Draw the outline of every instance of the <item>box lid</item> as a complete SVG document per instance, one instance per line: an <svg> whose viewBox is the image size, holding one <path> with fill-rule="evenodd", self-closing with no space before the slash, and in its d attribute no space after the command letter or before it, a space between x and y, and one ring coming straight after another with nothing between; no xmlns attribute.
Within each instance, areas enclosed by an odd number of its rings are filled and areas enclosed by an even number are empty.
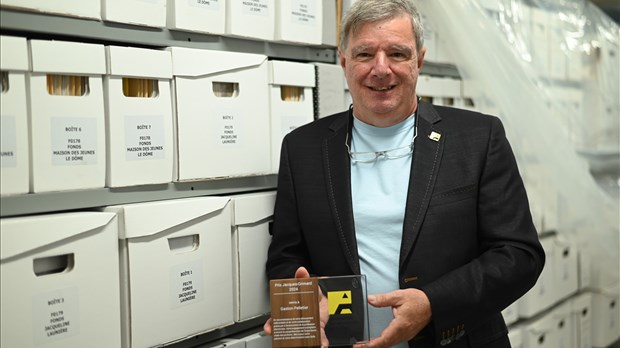
<svg viewBox="0 0 620 348"><path fill-rule="evenodd" d="M32 68L33 72L61 73L68 74L97 74L102 75L106 73L105 51L103 45L61 41L37 40L29 40Z"/></svg>
<svg viewBox="0 0 620 348"><path fill-rule="evenodd" d="M259 66L267 60L266 55L223 51L198 49L178 47L172 47L168 48L172 53L173 76L190 76L195 77L225 72L238 69L246 69Z"/></svg>
<svg viewBox="0 0 620 348"><path fill-rule="evenodd" d="M279 85L310 87L315 87L316 78L314 65L306 63L301 63L281 61L269 61L269 83Z"/></svg>
<svg viewBox="0 0 620 348"><path fill-rule="evenodd" d="M0 223L2 233L0 233L0 259L5 260L35 249L70 238L107 225L115 216L113 213L93 212L74 212L72 213L60 213L56 214L32 216L9 218L3 218Z"/></svg>
<svg viewBox="0 0 620 348"><path fill-rule="evenodd" d="M228 197L201 197L199 198L190 198L169 200L163 201L112 206L104 208L104 211L118 212L119 216L119 239L133 238L147 236L151 236L179 225L200 217L217 212L225 208L230 200Z"/></svg>
<svg viewBox="0 0 620 348"><path fill-rule="evenodd" d="M256 193L234 196L232 197L234 204L233 225L239 225L253 223L266 219L273 215L276 195L275 191Z"/></svg>
<svg viewBox="0 0 620 348"><path fill-rule="evenodd" d="M108 74L113 75L131 77L172 78L172 60L170 51L165 50L147 49L131 47L111 46L106 46L107 69Z"/></svg>
<svg viewBox="0 0 620 348"><path fill-rule="evenodd" d="M29 71L28 49L27 42L25 38L9 36L0 36L0 69L7 71Z"/></svg>

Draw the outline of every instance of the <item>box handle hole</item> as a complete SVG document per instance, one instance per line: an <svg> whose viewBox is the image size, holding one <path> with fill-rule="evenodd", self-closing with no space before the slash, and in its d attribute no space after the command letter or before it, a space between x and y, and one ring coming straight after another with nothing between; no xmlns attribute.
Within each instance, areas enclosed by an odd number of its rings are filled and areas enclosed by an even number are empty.
<svg viewBox="0 0 620 348"><path fill-rule="evenodd" d="M47 257L34 259L33 262L33 271L37 277L44 276L54 274L64 273L68 272L72 270L74 266L74 255L73 253L67 254Z"/></svg>

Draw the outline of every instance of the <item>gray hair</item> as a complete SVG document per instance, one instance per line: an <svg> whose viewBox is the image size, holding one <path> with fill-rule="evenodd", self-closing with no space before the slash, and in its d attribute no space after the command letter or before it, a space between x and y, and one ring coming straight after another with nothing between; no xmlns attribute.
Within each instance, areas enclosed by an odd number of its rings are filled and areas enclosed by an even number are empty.
<svg viewBox="0 0 620 348"><path fill-rule="evenodd" d="M423 30L420 14L411 0L357 0L351 6L345 15L342 22L340 36L340 47L343 52L346 51L349 37L349 34L355 34L363 24L391 19L403 14L411 17L412 30L416 43L416 47L418 54L424 45Z"/></svg>

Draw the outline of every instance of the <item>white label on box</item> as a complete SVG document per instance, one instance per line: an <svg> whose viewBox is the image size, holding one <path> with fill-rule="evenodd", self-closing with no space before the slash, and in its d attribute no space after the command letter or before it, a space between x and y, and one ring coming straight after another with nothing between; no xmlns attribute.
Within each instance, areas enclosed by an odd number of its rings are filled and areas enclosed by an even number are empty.
<svg viewBox="0 0 620 348"><path fill-rule="evenodd" d="M170 275L170 281L171 307L175 308L201 301L204 295L203 282L203 269L201 261L197 261L192 263L172 267Z"/></svg>
<svg viewBox="0 0 620 348"><path fill-rule="evenodd" d="M219 10L220 2L219 0L188 0L188 2L189 6L198 7L205 9L207 9L217 11Z"/></svg>
<svg viewBox="0 0 620 348"><path fill-rule="evenodd" d="M296 128L308 122L305 120L307 119L306 117L298 116L294 117L290 116L285 116L287 117L282 117L281 122L281 133L282 137L283 137Z"/></svg>
<svg viewBox="0 0 620 348"><path fill-rule="evenodd" d="M214 137L216 145L223 147L238 146L242 144L243 134L241 116L233 114L235 112L223 112L220 116L216 116L218 119L219 126L214 127Z"/></svg>
<svg viewBox="0 0 620 348"><path fill-rule="evenodd" d="M165 141L164 116L125 116L125 133L126 155L126 160L140 160L165 159L165 150L166 146Z"/></svg>
<svg viewBox="0 0 620 348"><path fill-rule="evenodd" d="M98 159L97 144L97 123L95 118L83 117L55 117L51 119L51 128L52 164L57 165L92 165L96 164Z"/></svg>
<svg viewBox="0 0 620 348"><path fill-rule="evenodd" d="M2 115L0 119L0 133L2 138L0 140L0 167L5 168L16 167L17 163L16 134L16 122L15 117L11 116Z"/></svg>
<svg viewBox="0 0 620 348"><path fill-rule="evenodd" d="M43 293L33 296L33 326L34 333L33 338L36 345L48 344L49 342L67 338L75 335L79 333L79 299L77 286Z"/></svg>
<svg viewBox="0 0 620 348"><path fill-rule="evenodd" d="M268 0L243 0L242 3L243 9L243 13L246 14L268 16L269 8Z"/></svg>
<svg viewBox="0 0 620 348"><path fill-rule="evenodd" d="M304 24L310 26L316 26L317 23L316 18L317 14L316 1L300 0L291 0L291 21L295 24Z"/></svg>

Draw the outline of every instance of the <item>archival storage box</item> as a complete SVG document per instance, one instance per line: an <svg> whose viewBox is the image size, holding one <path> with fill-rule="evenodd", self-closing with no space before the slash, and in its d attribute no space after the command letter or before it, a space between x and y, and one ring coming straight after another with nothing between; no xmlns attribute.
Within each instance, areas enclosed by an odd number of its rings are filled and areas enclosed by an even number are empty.
<svg viewBox="0 0 620 348"><path fill-rule="evenodd" d="M321 45L323 40L323 0L298 0L294 1L288 0L275 0L275 40L285 42L300 44Z"/></svg>
<svg viewBox="0 0 620 348"><path fill-rule="evenodd" d="M164 28L166 25L166 0L101 0L101 16L104 21L115 22L141 26Z"/></svg>
<svg viewBox="0 0 620 348"><path fill-rule="evenodd" d="M202 0L183 1L167 0L167 28L174 30L221 35L225 34L226 12L226 0L210 0L206 1Z"/></svg>
<svg viewBox="0 0 620 348"><path fill-rule="evenodd" d="M0 36L0 69L2 73L2 90L0 94L0 122L1 142L0 149L1 153L0 162L0 195L20 194L29 193L29 177L30 173L29 152L28 117L26 79L26 74L29 68L28 46L25 38L9 36Z"/></svg>
<svg viewBox="0 0 620 348"><path fill-rule="evenodd" d="M102 188L105 184L106 161L105 148L105 118L102 76L106 73L105 51L103 45L61 41L29 40L32 67L29 79L31 143L32 167L31 192L41 192L80 189Z"/></svg>
<svg viewBox="0 0 620 348"><path fill-rule="evenodd" d="M100 0L57 0L53 1L31 0L0 0L0 6L5 7L14 8L20 10L55 14L63 16L84 18L100 20L101 18L101 4Z"/></svg>
<svg viewBox="0 0 620 348"><path fill-rule="evenodd" d="M1 228L0 239L0 292L2 307L0 324L1 326L1 347L26 347L43 346L52 348L73 347L119 347L121 341L118 236L115 214L99 212L72 212L32 216L1 218L0 223Z"/></svg>
<svg viewBox="0 0 620 348"><path fill-rule="evenodd" d="M257 40L273 41L275 36L275 0L253 0L249 1L226 1L226 36L241 37Z"/></svg>
<svg viewBox="0 0 620 348"><path fill-rule="evenodd" d="M233 323L233 275L231 239L231 210L228 197L199 197L112 206L106 207L104 211L117 213L119 224L121 284L122 338L124 348L149 347L166 344L193 336Z"/></svg>
<svg viewBox="0 0 620 348"><path fill-rule="evenodd" d="M281 144L285 135L295 128L314 121L313 89L315 85L315 68L313 64L281 61L268 61L269 78L271 141L272 172L277 174L279 165Z"/></svg>
<svg viewBox="0 0 620 348"><path fill-rule="evenodd" d="M171 47L172 52L176 117L176 136L178 157L177 166L177 179L181 181L267 174L271 172L271 154L269 114L269 101L267 77L267 59L265 55L187 48Z"/></svg>
<svg viewBox="0 0 620 348"><path fill-rule="evenodd" d="M106 106L107 167L106 186L116 187L151 184L159 184L172 182L174 157L173 116L171 90L172 68L171 55L169 51L128 47L106 46L108 73L104 79L104 91Z"/></svg>
<svg viewBox="0 0 620 348"><path fill-rule="evenodd" d="M275 190L257 193L242 194L230 196L233 206L233 218L232 222L235 296L235 320L239 322L269 313L270 309L268 280L266 276L265 267L267 259L267 252L271 239L269 225L273 216L275 200Z"/></svg>

